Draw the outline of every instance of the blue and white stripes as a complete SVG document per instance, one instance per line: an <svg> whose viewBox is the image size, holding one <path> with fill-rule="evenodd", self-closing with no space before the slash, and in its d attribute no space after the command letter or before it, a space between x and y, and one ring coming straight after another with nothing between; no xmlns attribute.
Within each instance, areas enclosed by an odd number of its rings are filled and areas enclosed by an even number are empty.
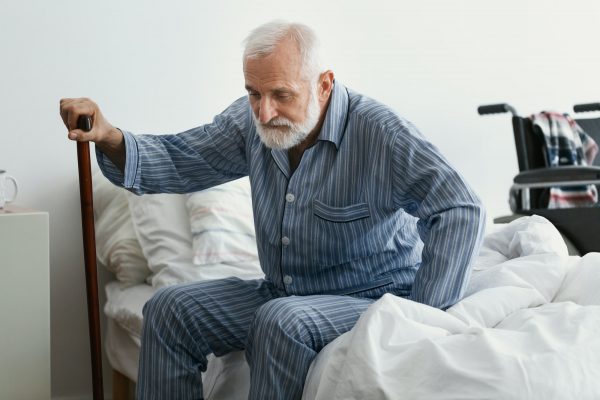
<svg viewBox="0 0 600 400"><path fill-rule="evenodd" d="M146 400L155 399L166 400L201 399L210 389L204 390L200 372L207 369L207 354L214 353L217 357L244 348L251 372L249 400L279 399L291 400L300 399L308 370L317 353L330 342L353 327L359 317L374 300L344 296L286 296L270 283L262 280L241 280L234 277L173 286L161 289L144 306L144 324L140 356L140 366L137 384L137 398Z"/></svg>
<svg viewBox="0 0 600 400"><path fill-rule="evenodd" d="M240 98L209 124L176 135L160 136L125 134L127 153L126 171L124 175L98 151L99 164L109 179L137 193L196 191L246 175L250 176L259 257L267 280L284 293L300 295L359 293L381 285L389 292L442 308L450 306L460 298L469 275L469 264L478 251L485 220L483 207L471 189L434 146L422 137L412 125L381 104L347 89L336 81L322 131L315 145L306 150L296 171L291 175L286 152L267 149L256 135L247 98Z"/></svg>

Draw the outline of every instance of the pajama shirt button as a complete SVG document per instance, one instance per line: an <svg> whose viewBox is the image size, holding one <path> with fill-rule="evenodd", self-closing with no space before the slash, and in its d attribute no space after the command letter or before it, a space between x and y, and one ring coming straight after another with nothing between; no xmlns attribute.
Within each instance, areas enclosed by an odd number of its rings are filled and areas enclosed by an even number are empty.
<svg viewBox="0 0 600 400"><path fill-rule="evenodd" d="M283 280L284 284L288 285L292 283L292 279L293 280L291 276L287 275L286 274L283 278Z"/></svg>
<svg viewBox="0 0 600 400"><path fill-rule="evenodd" d="M287 194L286 194L285 198L288 203L291 203L295 201L295 196L293 194L289 193Z"/></svg>
<svg viewBox="0 0 600 400"><path fill-rule="evenodd" d="M289 238L284 236L283 238L282 236L281 243L285 246L286 246L290 244L290 240Z"/></svg>

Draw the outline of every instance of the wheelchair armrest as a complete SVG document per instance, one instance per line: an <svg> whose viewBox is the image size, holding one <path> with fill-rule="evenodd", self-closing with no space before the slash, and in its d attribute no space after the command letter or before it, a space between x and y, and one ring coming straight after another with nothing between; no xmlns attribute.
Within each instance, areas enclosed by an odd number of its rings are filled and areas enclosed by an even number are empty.
<svg viewBox="0 0 600 400"><path fill-rule="evenodd" d="M560 167L533 169L521 172L514 179L514 189L527 188L544 188L556 186L574 186L591 184L600 185L600 167L588 166L562 166Z"/></svg>

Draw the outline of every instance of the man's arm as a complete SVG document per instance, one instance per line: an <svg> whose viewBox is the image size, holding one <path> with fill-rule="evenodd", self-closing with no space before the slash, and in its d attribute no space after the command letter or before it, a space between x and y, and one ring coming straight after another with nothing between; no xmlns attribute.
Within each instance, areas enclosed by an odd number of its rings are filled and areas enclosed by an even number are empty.
<svg viewBox="0 0 600 400"><path fill-rule="evenodd" d="M75 141L89 141L94 142L97 148L109 157L110 160L122 171L124 171L126 158L124 137L121 131L110 124L104 117L96 103L87 98L76 98L74 99L66 98L60 100L60 114L63 121L68 130L68 138ZM78 128L77 122L80 116L86 116L91 118L92 122L92 129L86 132Z"/></svg>
<svg viewBox="0 0 600 400"><path fill-rule="evenodd" d="M241 98L216 117L212 123L194 128L176 135L135 135L115 128L106 122L95 103L88 99L66 99L61 101L61 115L69 130L70 140L92 141L96 143L96 153L99 166L106 177L114 183L138 194L147 193L182 193L200 190L247 175L246 148L246 137L248 129L249 110L246 98ZM77 129L77 120L80 115L92 116L93 128L88 132Z"/></svg>
<svg viewBox="0 0 600 400"><path fill-rule="evenodd" d="M393 167L394 195L397 205L418 218L418 232L424 244L421 264L414 281L411 296L413 300L439 308L446 309L461 299L470 276L472 261L478 254L485 225L485 211L479 199L460 174L456 171L433 145L422 137L413 126L407 123L402 123L397 128L402 132L396 138Z"/></svg>

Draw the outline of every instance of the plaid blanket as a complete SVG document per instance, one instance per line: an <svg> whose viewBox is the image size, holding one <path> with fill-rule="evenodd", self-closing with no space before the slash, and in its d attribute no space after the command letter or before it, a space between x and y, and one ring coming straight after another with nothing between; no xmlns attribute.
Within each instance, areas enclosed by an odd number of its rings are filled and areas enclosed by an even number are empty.
<svg viewBox="0 0 600 400"><path fill-rule="evenodd" d="M548 165L554 167L568 165L591 165L598 151L598 144L567 114L543 111L530 117L534 127L544 135ZM598 202L598 193L595 185L584 185L582 186L558 187L551 187L548 208L566 208L592 206Z"/></svg>

